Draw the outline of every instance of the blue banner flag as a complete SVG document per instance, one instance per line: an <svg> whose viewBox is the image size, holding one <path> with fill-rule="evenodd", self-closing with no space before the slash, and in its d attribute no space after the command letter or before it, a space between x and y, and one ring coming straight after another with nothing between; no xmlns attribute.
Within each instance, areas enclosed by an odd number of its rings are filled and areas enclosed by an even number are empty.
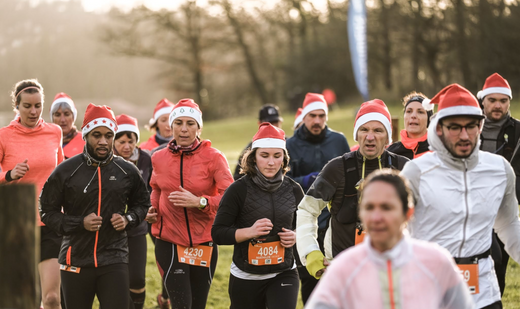
<svg viewBox="0 0 520 309"><path fill-rule="evenodd" d="M348 13L347 27L352 65L355 79L357 87L365 102L369 100L368 83L367 46L366 32L367 28L367 24L365 0L350 0L349 12Z"/></svg>

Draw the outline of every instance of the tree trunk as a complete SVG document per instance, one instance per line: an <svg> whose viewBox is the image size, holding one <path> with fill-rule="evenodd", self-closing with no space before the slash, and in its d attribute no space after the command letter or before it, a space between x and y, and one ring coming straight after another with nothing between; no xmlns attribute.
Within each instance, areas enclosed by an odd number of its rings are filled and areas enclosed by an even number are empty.
<svg viewBox="0 0 520 309"><path fill-rule="evenodd" d="M233 15L231 11L232 10L231 5L227 0L224 0L222 5L226 12L229 21L233 29L237 39L237 41L241 49L246 62L246 67L254 87L256 90L259 97L263 104L268 104L270 101L268 95L266 91L263 83L262 83L255 67L253 57L250 52L249 47L245 41L242 31L241 26L238 21Z"/></svg>
<svg viewBox="0 0 520 309"><path fill-rule="evenodd" d="M384 84L387 90L391 90L392 86L392 79L391 72L392 66L391 51L390 26L390 9L385 6L384 0L380 0L381 10L381 21L383 26L381 30L382 40L382 50L383 68L383 72Z"/></svg>
<svg viewBox="0 0 520 309"><path fill-rule="evenodd" d="M456 21L456 39L458 60L463 78L464 86L472 91L476 90L472 77L470 69L468 56L469 50L467 47L467 41L465 33L466 22L465 21L465 9L466 7L463 0L454 0L455 11Z"/></svg>
<svg viewBox="0 0 520 309"><path fill-rule="evenodd" d="M2 207L0 209L0 253L0 308L39 308L39 285L37 281L37 266L40 255L40 229L36 225L36 194L34 185L24 184L0 186L0 198Z"/></svg>
<svg viewBox="0 0 520 309"><path fill-rule="evenodd" d="M202 95L204 88L202 68L201 49L200 44L201 36L201 32L200 25L197 24L198 20L197 15L196 17L197 11L196 3L191 1L186 5L185 12L187 22L187 26L188 40L192 51L191 55L192 59L192 63L191 68L193 76L193 81L195 85L196 99L198 103L203 107L206 103Z"/></svg>

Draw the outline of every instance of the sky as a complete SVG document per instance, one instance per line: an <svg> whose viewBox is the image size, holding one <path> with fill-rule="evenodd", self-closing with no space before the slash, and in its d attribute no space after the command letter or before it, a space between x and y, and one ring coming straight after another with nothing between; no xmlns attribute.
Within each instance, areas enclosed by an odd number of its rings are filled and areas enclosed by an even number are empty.
<svg viewBox="0 0 520 309"><path fill-rule="evenodd" d="M85 10L85 11L102 13L107 11L114 6L126 11L143 4L154 11L163 8L172 9L176 9L186 1L184 0L80 0ZM229 0L233 3L242 5L246 4L246 8L262 7L266 7L272 6L281 0L251 0L247 1L237 0ZM307 2L311 2L319 10L326 10L327 0L307 0ZM47 1L51 2L56 1L69 1L67 0L28 0L34 3L41 1ZM202 6L206 5L210 0L197 0L197 3ZM345 0L331 0L331 2L342 2Z"/></svg>

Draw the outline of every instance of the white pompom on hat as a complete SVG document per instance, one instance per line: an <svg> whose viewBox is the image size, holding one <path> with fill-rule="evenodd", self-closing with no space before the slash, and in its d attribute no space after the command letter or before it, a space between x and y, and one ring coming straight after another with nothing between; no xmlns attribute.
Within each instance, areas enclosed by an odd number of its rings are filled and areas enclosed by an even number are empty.
<svg viewBox="0 0 520 309"><path fill-rule="evenodd" d="M260 124L259 129L253 138L253 141L251 149L260 148L277 148L286 149L286 145L285 134L283 130L267 122L265 122Z"/></svg>
<svg viewBox="0 0 520 309"><path fill-rule="evenodd" d="M373 100L362 103L360 108L356 116L355 120L355 124L353 133L355 142L357 139L357 133L360 127L366 123L372 121L378 121L382 123L386 130L388 135L389 144L392 143L392 136L391 115L386 105L382 100L378 99Z"/></svg>
<svg viewBox="0 0 520 309"><path fill-rule="evenodd" d="M131 132L135 133L137 137L137 141L135 142L139 142L140 133L137 119L128 115L124 114L123 114L116 116L116 120L118 127L116 134L122 132Z"/></svg>
<svg viewBox="0 0 520 309"><path fill-rule="evenodd" d="M190 117L194 119L198 124L201 129L203 125L202 117L202 113L200 109L198 104L192 99L182 99L175 105L169 116L169 123L171 127L175 119L182 117Z"/></svg>
<svg viewBox="0 0 520 309"><path fill-rule="evenodd" d="M87 107L84 118L82 128L82 136L84 140L86 135L96 127L104 126L111 130L115 134L118 128L115 116L110 107L104 105L100 106L90 103Z"/></svg>
<svg viewBox="0 0 520 309"><path fill-rule="evenodd" d="M293 128L295 128L303 121L303 117L302 115L303 109L299 107L295 115L295 119L294 123Z"/></svg>
<svg viewBox="0 0 520 309"><path fill-rule="evenodd" d="M168 99L164 98L162 100L158 102L154 110L153 116L149 121L149 125L152 126L155 124L162 115L169 115L173 109L175 104L171 102Z"/></svg>
<svg viewBox="0 0 520 309"><path fill-rule="evenodd" d="M57 105L61 103L66 103L70 108L73 114L74 118L74 122L76 121L77 117L77 110L73 101L70 96L63 92L57 93L51 105L50 110L50 116L51 122L53 119L53 114L58 110Z"/></svg>
<svg viewBox="0 0 520 309"><path fill-rule="evenodd" d="M498 73L494 73L486 79L485 83L482 90L477 93L477 98L482 99L486 96L493 93L497 93L507 95L512 100L512 92L509 84L506 79L505 79L500 75Z"/></svg>

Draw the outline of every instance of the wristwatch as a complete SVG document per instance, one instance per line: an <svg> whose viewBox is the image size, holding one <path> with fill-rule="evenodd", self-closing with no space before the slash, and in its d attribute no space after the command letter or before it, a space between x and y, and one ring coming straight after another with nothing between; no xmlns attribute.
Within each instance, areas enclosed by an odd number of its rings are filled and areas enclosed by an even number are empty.
<svg viewBox="0 0 520 309"><path fill-rule="evenodd" d="M126 216L125 216L129 224L133 223L135 221L134 217L130 214L126 214Z"/></svg>
<svg viewBox="0 0 520 309"><path fill-rule="evenodd" d="M204 209L207 205L208 202L206 198L205 197L201 197L200 200L199 208L200 210Z"/></svg>

